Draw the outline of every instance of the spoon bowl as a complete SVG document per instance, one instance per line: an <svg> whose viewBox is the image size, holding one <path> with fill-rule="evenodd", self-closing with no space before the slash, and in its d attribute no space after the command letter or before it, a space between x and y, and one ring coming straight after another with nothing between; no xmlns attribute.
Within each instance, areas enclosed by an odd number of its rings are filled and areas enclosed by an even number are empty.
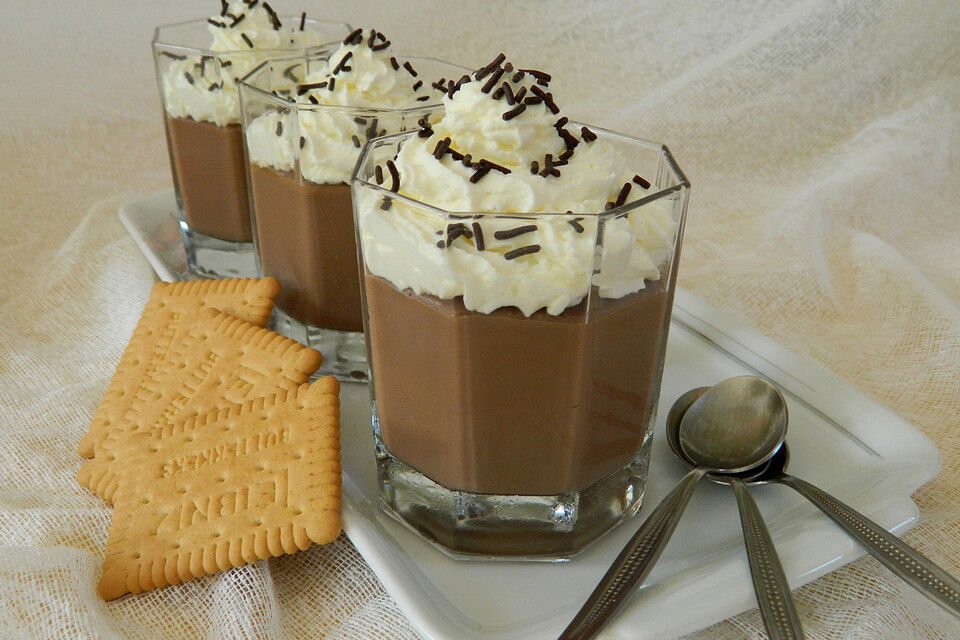
<svg viewBox="0 0 960 640"><path fill-rule="evenodd" d="M786 439L788 417L785 399L776 387L755 376L741 376L726 380L710 388L693 401L681 419L677 439L682 456L698 467L705 468L715 473L737 473L755 469L771 459Z"/></svg>

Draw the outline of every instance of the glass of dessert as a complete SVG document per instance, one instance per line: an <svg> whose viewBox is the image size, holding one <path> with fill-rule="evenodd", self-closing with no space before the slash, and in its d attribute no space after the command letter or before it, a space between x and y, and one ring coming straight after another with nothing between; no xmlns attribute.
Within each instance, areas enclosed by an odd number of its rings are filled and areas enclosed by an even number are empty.
<svg viewBox="0 0 960 640"><path fill-rule="evenodd" d="M689 184L665 146L574 122L561 115L549 87L549 74L515 67L501 55L454 86L443 100L443 116L419 130L371 140L364 148L352 180L382 509L452 555L541 559L568 559L639 508L644 490L689 188Z"/></svg>
<svg viewBox="0 0 960 640"><path fill-rule="evenodd" d="M266 2L239 0L229 3L222 0L219 14L209 18L157 27L152 45L161 98L183 242L190 271L202 277L252 276L255 272L237 81L263 61L300 51L329 52L350 28L347 24L307 19L305 14L280 17Z"/></svg>
<svg viewBox="0 0 960 640"><path fill-rule="evenodd" d="M376 31L356 29L331 56L299 56L266 62L240 83L257 263L260 275L278 278L282 287L273 310L272 325L275 330L323 353L321 372L347 380L366 380L367 370L353 213L349 181L363 144L371 138L418 128L432 118L450 84L440 76L462 77L466 69L436 59L398 57L386 36Z"/></svg>

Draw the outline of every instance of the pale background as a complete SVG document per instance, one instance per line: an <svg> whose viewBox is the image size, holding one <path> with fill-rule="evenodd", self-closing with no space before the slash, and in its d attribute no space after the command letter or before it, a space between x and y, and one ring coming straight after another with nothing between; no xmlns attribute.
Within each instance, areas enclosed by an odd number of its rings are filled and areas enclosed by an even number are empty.
<svg viewBox="0 0 960 640"><path fill-rule="evenodd" d="M503 49L515 62L551 71L558 100L569 116L669 144L694 186L679 283L802 355L815 359L926 432L943 451L941 475L916 493L922 521L906 538L955 575L960 575L960 4L955 1L732 1L410 2L304 0L303 5L276 0L275 7L383 29L400 49L479 67ZM154 276L115 216L119 204L171 186L149 46L153 25L214 13L218 2L15 2L0 0L0 518L0 637L211 638L268 637L417 638L348 540L107 606L94 593L110 510L72 481L80 462L74 451L139 314ZM800 589L798 607L810 638L958 638L959 626L868 558ZM698 638L759 638L759 617L754 610L694 635Z"/></svg>

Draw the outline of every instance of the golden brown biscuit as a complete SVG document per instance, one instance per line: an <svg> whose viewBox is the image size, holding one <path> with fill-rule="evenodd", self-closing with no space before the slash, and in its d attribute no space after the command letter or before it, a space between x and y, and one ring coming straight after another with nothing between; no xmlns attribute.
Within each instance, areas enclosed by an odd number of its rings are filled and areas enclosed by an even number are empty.
<svg viewBox="0 0 960 640"><path fill-rule="evenodd" d="M211 308L205 308L183 316L164 358L154 371L146 371L135 397L130 399L128 412L110 426L95 449L96 456L80 469L77 481L109 502L117 486L116 463L120 451L126 450L125 442L131 434L155 432L168 424L218 408L225 408L284 389L294 388L306 382L320 365L321 357L318 352L276 333L243 321Z"/></svg>
<svg viewBox="0 0 960 640"><path fill-rule="evenodd" d="M337 538L341 529L340 507L341 485L338 382L329 376L311 384L169 424L156 433L141 433L126 439L118 449L120 480L98 593L107 600L164 586L306 548L312 543L324 544Z"/></svg>
<svg viewBox="0 0 960 640"><path fill-rule="evenodd" d="M113 425L124 417L142 382L153 374L155 368L163 358L183 315L208 306L261 327L265 326L270 316L274 299L279 292L279 282L273 278L256 279L255 278L208 280L169 283L160 281L152 288L150 297L104 395L91 421L89 429L77 448L82 457L94 456L96 446Z"/></svg>

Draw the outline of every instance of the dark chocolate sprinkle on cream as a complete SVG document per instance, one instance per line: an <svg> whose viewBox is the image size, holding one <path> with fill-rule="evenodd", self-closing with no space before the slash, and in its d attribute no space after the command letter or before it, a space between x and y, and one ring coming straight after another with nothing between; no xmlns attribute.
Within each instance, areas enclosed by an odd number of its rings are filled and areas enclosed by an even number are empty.
<svg viewBox="0 0 960 640"><path fill-rule="evenodd" d="M394 70L399 70L399 66L398 62L395 57L391 56L390 61L392 66Z"/></svg>
<svg viewBox="0 0 960 640"><path fill-rule="evenodd" d="M491 98L495 100L499 100L503 98L505 94L503 87L501 86L496 89L491 95Z"/></svg>
<svg viewBox="0 0 960 640"><path fill-rule="evenodd" d="M522 101L527 91L526 87L521 87L515 94L515 99L518 103Z"/></svg>
<svg viewBox="0 0 960 640"><path fill-rule="evenodd" d="M174 60L184 60L188 57L185 55L180 55L167 51L161 51L159 55L165 56Z"/></svg>
<svg viewBox="0 0 960 640"><path fill-rule="evenodd" d="M391 46L391 41L385 39L383 42L376 44L371 45L370 48L373 51L378 51L386 49Z"/></svg>
<svg viewBox="0 0 960 640"><path fill-rule="evenodd" d="M241 33L241 39L253 50L254 46L252 42L248 36L244 33Z"/></svg>
<svg viewBox="0 0 960 640"><path fill-rule="evenodd" d="M504 72L503 68L498 68L482 87L481 90L484 93L488 93L496 86Z"/></svg>
<svg viewBox="0 0 960 640"><path fill-rule="evenodd" d="M511 173L511 170L509 168L485 159L481 159L479 162L484 165L492 169L500 172L506 175Z"/></svg>
<svg viewBox="0 0 960 640"><path fill-rule="evenodd" d="M525 75L523 71L519 71L513 75L512 80L513 82L517 82L521 81L524 77Z"/></svg>
<svg viewBox="0 0 960 640"><path fill-rule="evenodd" d="M453 241L462 236L469 238L472 238L472 233L464 223L455 223L447 226L446 244L448 247L452 245Z"/></svg>
<svg viewBox="0 0 960 640"><path fill-rule="evenodd" d="M472 155L468 153L463 156L462 161L463 165L469 168L473 168L472 159Z"/></svg>
<svg viewBox="0 0 960 640"><path fill-rule="evenodd" d="M534 105L539 104L543 102L541 98L536 96L526 97L522 104L530 105Z"/></svg>
<svg viewBox="0 0 960 640"><path fill-rule="evenodd" d="M526 104L519 104L514 108L506 112L502 116L502 120L508 121L516 117L522 113L526 108Z"/></svg>
<svg viewBox="0 0 960 640"><path fill-rule="evenodd" d="M564 127L569 121L569 119L566 116L560 117L554 125L555 127L559 129Z"/></svg>
<svg viewBox="0 0 960 640"><path fill-rule="evenodd" d="M219 28L223 28L227 25L224 23L208 18L207 21L210 24Z"/></svg>
<svg viewBox="0 0 960 640"><path fill-rule="evenodd" d="M360 148L361 146L360 140L359 140L358 136L354 135L353 134L351 138L353 143L356 148Z"/></svg>
<svg viewBox="0 0 960 640"><path fill-rule="evenodd" d="M299 29L300 31L304 31L306 18L306 13L307 12L303 11L300 18Z"/></svg>
<svg viewBox="0 0 960 640"><path fill-rule="evenodd" d="M500 85L504 92L508 105L514 105L516 102L515 96L513 90L511 86L508 82L504 82Z"/></svg>
<svg viewBox="0 0 960 640"><path fill-rule="evenodd" d="M276 128L275 133L277 137L282 136L283 130L283 121L278 119Z"/></svg>
<svg viewBox="0 0 960 640"><path fill-rule="evenodd" d="M417 98L416 97L416 101L426 101L430 99L430 96L421 96Z"/></svg>
<svg viewBox="0 0 960 640"><path fill-rule="evenodd" d="M409 61L405 61L403 64L404 69L406 69L413 77L417 77L418 75L417 73Z"/></svg>
<svg viewBox="0 0 960 640"><path fill-rule="evenodd" d="M190 73L188 72L184 72L184 76L188 83L192 85L193 83L194 85L194 79Z"/></svg>
<svg viewBox="0 0 960 640"><path fill-rule="evenodd" d="M315 105L320 103L319 102L318 100L315 96L311 95L308 98L311 103Z"/></svg>
<svg viewBox="0 0 960 640"><path fill-rule="evenodd" d="M385 210L389 210L392 205L392 203L393 199L389 197L384 197L384 198L380 206L380 209Z"/></svg>
<svg viewBox="0 0 960 640"><path fill-rule="evenodd" d="M332 92L334 90L335 86L335 82L336 78L331 77L327 86L328 90Z"/></svg>
<svg viewBox="0 0 960 640"><path fill-rule="evenodd" d="M574 229L577 233L581 233L584 231L584 227L580 223L581 220L583 220L583 217L578 217L567 221Z"/></svg>
<svg viewBox="0 0 960 640"><path fill-rule="evenodd" d="M475 243L475 245L478 251L483 251L485 248L485 244L481 226L478 222L473 222L471 226L472 226Z"/></svg>
<svg viewBox="0 0 960 640"><path fill-rule="evenodd" d="M566 165L566 161L574 155L574 148L570 147L560 154L558 158L561 161Z"/></svg>
<svg viewBox="0 0 960 640"><path fill-rule="evenodd" d="M615 202L611 202L607 201L605 205L605 211L609 211L615 207Z"/></svg>
<svg viewBox="0 0 960 640"><path fill-rule="evenodd" d="M581 127L581 136L583 140L587 142L591 142L597 139L597 135L586 127Z"/></svg>
<svg viewBox="0 0 960 640"><path fill-rule="evenodd" d="M363 28L357 28L348 35L343 41L343 45L358 44L362 40ZM356 41L359 36L360 40Z"/></svg>
<svg viewBox="0 0 960 640"><path fill-rule="evenodd" d="M433 135L433 129L428 127L423 127L419 130L418 135L421 138L427 138Z"/></svg>
<svg viewBox="0 0 960 640"><path fill-rule="evenodd" d="M490 167L484 164L482 164L468 180L472 183L477 183L491 171Z"/></svg>
<svg viewBox="0 0 960 640"><path fill-rule="evenodd" d="M551 75L541 71L533 69L523 69L519 70L529 74L535 78L538 84L545 86L551 81L552 77Z"/></svg>
<svg viewBox="0 0 960 640"><path fill-rule="evenodd" d="M452 141L450 137L446 137L438 142L433 152L434 157L440 160L450 147Z"/></svg>
<svg viewBox="0 0 960 640"><path fill-rule="evenodd" d="M277 14L267 2L263 2L263 6L269 17L275 30L279 30L281 26L281 23Z"/></svg>
<svg viewBox="0 0 960 640"><path fill-rule="evenodd" d="M423 85L423 81L422 80L418 80L412 87L414 91L419 90L422 85Z"/></svg>
<svg viewBox="0 0 960 640"><path fill-rule="evenodd" d="M337 74L341 71L349 71L353 68L346 65L351 56L352 58L353 53L352 51L348 51L340 60L332 72L333 75Z"/></svg>
<svg viewBox="0 0 960 640"><path fill-rule="evenodd" d="M313 89L321 88L327 86L326 80L321 82L312 83L306 84L302 84L298 85L297 95L302 95Z"/></svg>
<svg viewBox="0 0 960 640"><path fill-rule="evenodd" d="M304 148L306 140L304 136L300 136L299 141L299 148L302 149Z"/></svg>
<svg viewBox="0 0 960 640"><path fill-rule="evenodd" d="M651 184L649 181L643 178L639 175L635 175L632 180L635 183L645 190L650 188Z"/></svg>
<svg viewBox="0 0 960 640"><path fill-rule="evenodd" d="M365 118L359 117L354 117L353 120L356 124L363 125L367 124L367 120Z"/></svg>
<svg viewBox="0 0 960 640"><path fill-rule="evenodd" d="M378 185L381 185L383 182L383 177L384 179L382 167L379 165L375 165L375 180Z"/></svg>
<svg viewBox="0 0 960 640"><path fill-rule="evenodd" d="M390 189L391 191L395 192L399 192L400 178L398 170L396 166L392 160L388 160L386 163L388 169L391 175L391 179L392 183Z"/></svg>
<svg viewBox="0 0 960 640"><path fill-rule="evenodd" d="M436 244L437 247L443 249L441 248L445 248L445 244L443 240L439 240Z"/></svg>
<svg viewBox="0 0 960 640"><path fill-rule="evenodd" d="M535 160L531 162L530 170L532 174L536 174L539 173L539 163Z"/></svg>
<svg viewBox="0 0 960 640"><path fill-rule="evenodd" d="M232 28L239 24L246 16L246 14L242 13L238 16L236 16L229 26Z"/></svg>
<svg viewBox="0 0 960 640"><path fill-rule="evenodd" d="M221 10L220 15L223 16L227 13L229 9L229 5L227 1L228 0L220 0L221 2Z"/></svg>
<svg viewBox="0 0 960 640"><path fill-rule="evenodd" d="M622 187L615 202L616 207L622 206L626 201L632 186L631 183L627 182Z"/></svg>
<svg viewBox="0 0 960 640"><path fill-rule="evenodd" d="M512 229L496 231L493 236L499 240L505 240L509 239L532 232L537 231L537 226L532 224L518 227Z"/></svg>
<svg viewBox="0 0 960 640"><path fill-rule="evenodd" d="M504 258L507 260L512 260L527 255L534 254L540 251L541 249L540 245L535 244L522 247L509 251L504 254Z"/></svg>
<svg viewBox="0 0 960 640"><path fill-rule="evenodd" d="M221 67L227 67L232 66L232 61L228 60L221 62Z"/></svg>

